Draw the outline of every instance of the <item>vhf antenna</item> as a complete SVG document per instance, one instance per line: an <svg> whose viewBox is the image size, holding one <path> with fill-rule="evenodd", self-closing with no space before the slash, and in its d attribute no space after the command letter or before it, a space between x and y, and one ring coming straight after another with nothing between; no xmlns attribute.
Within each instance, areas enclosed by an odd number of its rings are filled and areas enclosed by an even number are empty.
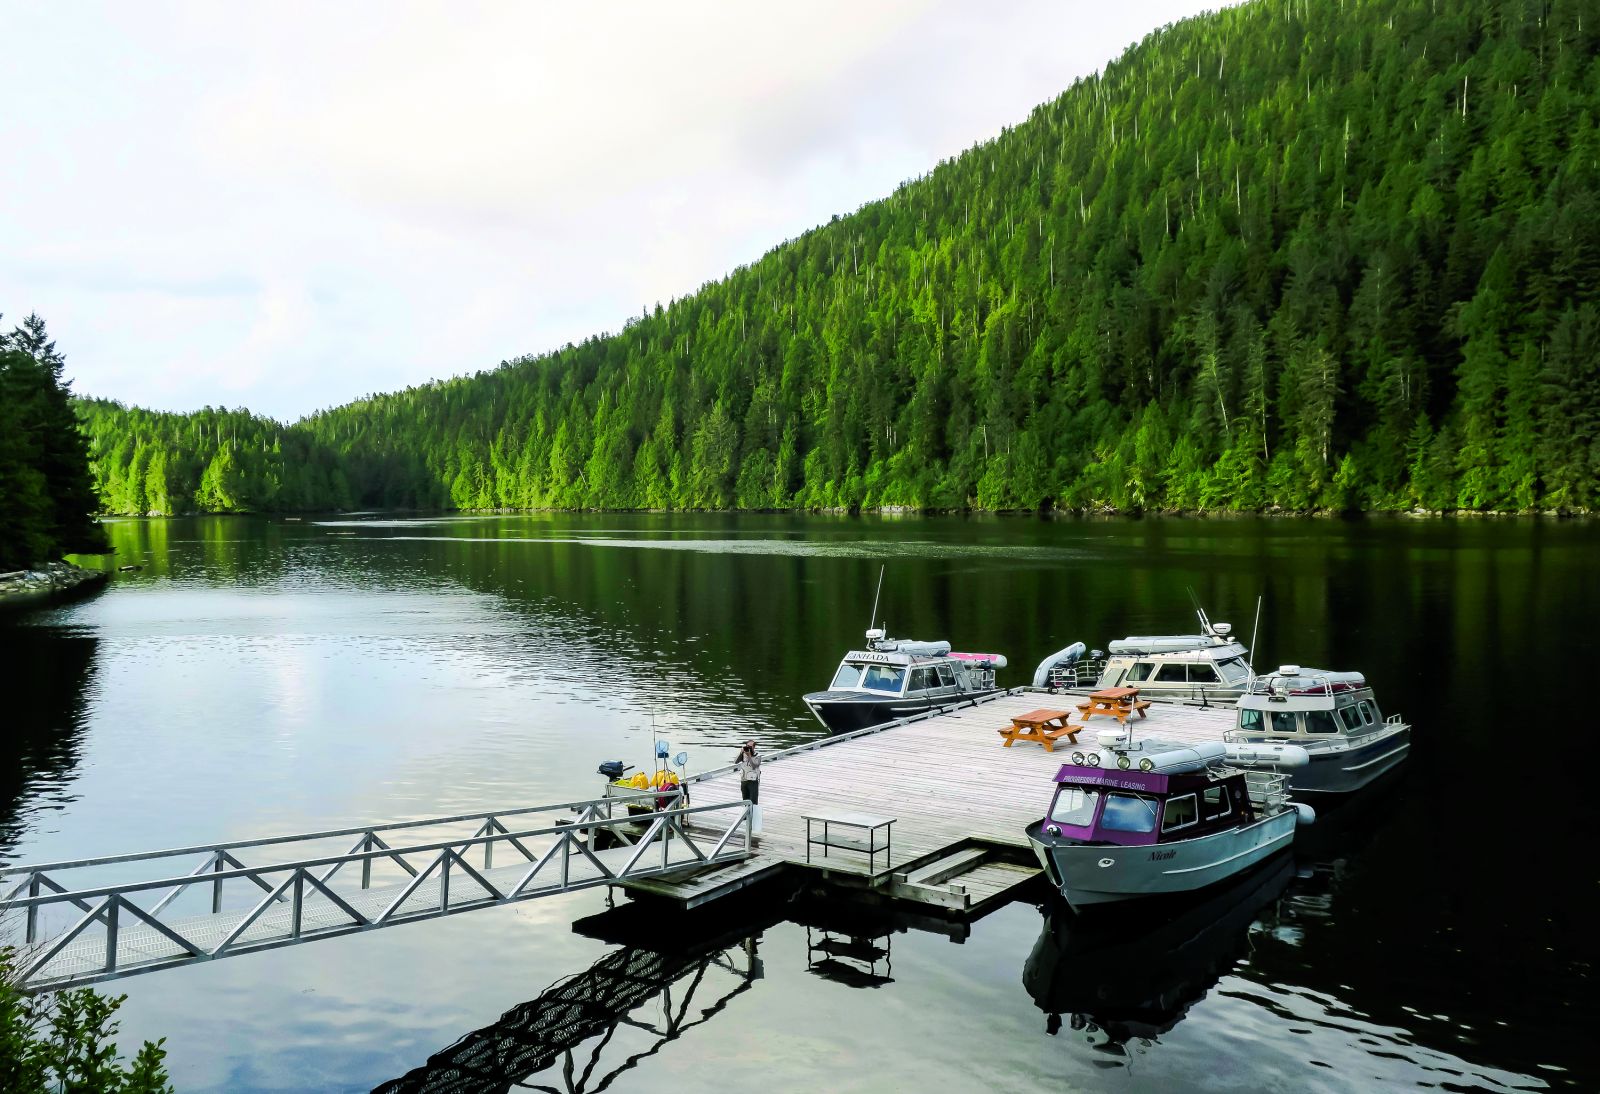
<svg viewBox="0 0 1600 1094"><path fill-rule="evenodd" d="M880 573L877 585L871 617L869 620L869 630L877 626L876 617L877 611L881 594L881 590L886 564L880 564Z"/></svg>

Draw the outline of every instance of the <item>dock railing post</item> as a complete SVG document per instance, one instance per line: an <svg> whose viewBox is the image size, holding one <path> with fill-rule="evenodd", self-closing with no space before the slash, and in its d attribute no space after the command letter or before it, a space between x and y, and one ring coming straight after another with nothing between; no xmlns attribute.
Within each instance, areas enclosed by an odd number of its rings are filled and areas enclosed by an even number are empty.
<svg viewBox="0 0 1600 1094"><path fill-rule="evenodd" d="M220 914L223 881L219 878L212 883L212 914ZM222 873L225 865L222 855L219 851L214 853L212 863L212 873Z"/></svg>
<svg viewBox="0 0 1600 1094"><path fill-rule="evenodd" d="M292 892L291 915L291 937L298 939L302 933L303 897L305 872L303 868L295 870Z"/></svg>
<svg viewBox="0 0 1600 1094"><path fill-rule="evenodd" d="M362 875L361 888L365 890L370 888L372 865L371 857L364 857L362 863ZM374 850L374 834L369 831L365 836L362 846L362 853L369 856Z"/></svg>
<svg viewBox="0 0 1600 1094"><path fill-rule="evenodd" d="M36 939L37 931L38 905L30 905L27 911L25 937L26 943L33 943ZM28 884L28 894L29 898L38 897L40 890L40 884L39 875L35 872L30 877Z"/></svg>
<svg viewBox="0 0 1600 1094"><path fill-rule="evenodd" d="M106 914L106 925L107 929L106 944L106 955L105 972L115 972L116 965L120 903L121 898L115 895L110 898Z"/></svg>

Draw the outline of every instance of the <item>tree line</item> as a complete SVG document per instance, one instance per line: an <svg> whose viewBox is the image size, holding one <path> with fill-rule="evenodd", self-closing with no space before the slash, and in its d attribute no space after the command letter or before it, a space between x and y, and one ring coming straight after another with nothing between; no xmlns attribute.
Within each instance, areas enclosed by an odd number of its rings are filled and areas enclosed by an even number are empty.
<svg viewBox="0 0 1600 1094"><path fill-rule="evenodd" d="M0 332L0 570L15 570L75 552L93 553L104 549L106 540L93 515L102 504L90 482L88 448L73 409L69 382L62 379L64 361L38 315L31 315L9 333Z"/></svg>
<svg viewBox="0 0 1600 1094"><path fill-rule="evenodd" d="M104 505L112 511L344 506L451 508L959 508L1592 510L1600 485L1600 22L1583 0L1260 0L1160 29L1014 127L684 298L646 309L617 332L465 377L362 399L284 427L237 410L174 416L86 403Z"/></svg>

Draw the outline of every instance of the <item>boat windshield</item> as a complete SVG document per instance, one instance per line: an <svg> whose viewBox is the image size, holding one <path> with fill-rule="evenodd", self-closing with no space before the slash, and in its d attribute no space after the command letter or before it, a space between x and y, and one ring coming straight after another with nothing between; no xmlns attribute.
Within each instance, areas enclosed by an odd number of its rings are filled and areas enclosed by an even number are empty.
<svg viewBox="0 0 1600 1094"><path fill-rule="evenodd" d="M1238 711L1238 728L1245 731L1265 732L1265 721L1263 712L1255 709L1243 708Z"/></svg>
<svg viewBox="0 0 1600 1094"><path fill-rule="evenodd" d="M1226 683L1230 685L1241 684L1247 681L1250 675L1249 668L1241 658L1237 657L1218 662L1217 667Z"/></svg>
<svg viewBox="0 0 1600 1094"><path fill-rule="evenodd" d="M865 666L848 663L840 664L837 674L829 688L835 690L854 689L860 687L865 670Z"/></svg>
<svg viewBox="0 0 1600 1094"><path fill-rule="evenodd" d="M890 666L874 665L868 667L861 685L865 689L899 694L902 690L905 676L904 669Z"/></svg>
<svg viewBox="0 0 1600 1094"><path fill-rule="evenodd" d="M1051 809L1050 819L1055 822L1077 826L1086 827L1092 823L1095 810L1099 800L1099 792L1074 786L1062 786Z"/></svg>
<svg viewBox="0 0 1600 1094"><path fill-rule="evenodd" d="M1099 826L1103 830L1136 833L1150 833L1155 830L1157 813L1156 803L1152 800L1137 796L1117 793L1107 795Z"/></svg>

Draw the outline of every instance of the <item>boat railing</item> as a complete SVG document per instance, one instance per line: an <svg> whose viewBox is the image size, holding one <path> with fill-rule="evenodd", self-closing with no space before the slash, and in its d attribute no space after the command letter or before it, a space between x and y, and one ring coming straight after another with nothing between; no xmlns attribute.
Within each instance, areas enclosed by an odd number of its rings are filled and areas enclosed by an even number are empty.
<svg viewBox="0 0 1600 1094"><path fill-rule="evenodd" d="M1357 686L1348 681L1334 679L1337 674L1317 673L1301 673L1288 677L1275 673L1257 676L1250 680L1248 694L1282 698L1311 696L1332 698L1336 691L1354 690Z"/></svg>
<svg viewBox="0 0 1600 1094"><path fill-rule="evenodd" d="M1260 808L1282 808L1287 802L1287 787L1289 776L1275 772L1246 769L1244 774L1248 791L1252 801Z"/></svg>
<svg viewBox="0 0 1600 1094"><path fill-rule="evenodd" d="M1099 680L1104 671L1106 664L1106 659L1082 659L1070 664L1056 667L1051 670L1048 677L1048 686L1052 689L1085 688L1094 686Z"/></svg>

